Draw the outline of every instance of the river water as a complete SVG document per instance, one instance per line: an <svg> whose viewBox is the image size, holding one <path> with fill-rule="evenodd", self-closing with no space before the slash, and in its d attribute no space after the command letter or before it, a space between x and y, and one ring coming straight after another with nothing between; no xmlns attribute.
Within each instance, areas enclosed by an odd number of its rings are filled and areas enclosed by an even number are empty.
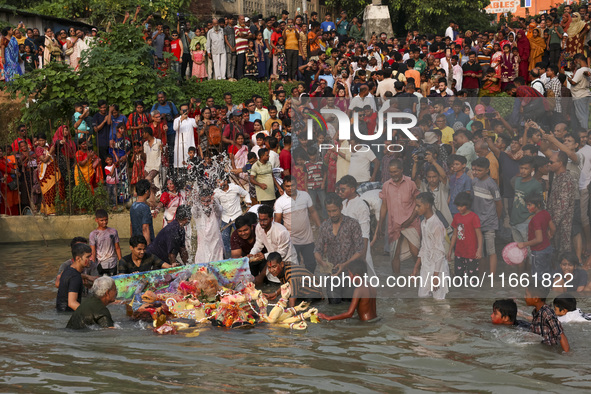
<svg viewBox="0 0 591 394"><path fill-rule="evenodd" d="M69 248L65 240L48 246L38 243L0 246L0 337L0 392L158 392L186 390L193 392L301 392L338 391L354 393L424 391L453 392L588 392L591 384L590 343L591 323L573 323L564 327L572 348L569 354L542 345L528 334L490 324L492 299L474 298L450 298L444 301L396 297L378 299L378 310L381 320L374 323L361 323L356 319L310 324L306 331L296 331L262 326L255 328L228 330L206 326L194 338L185 335L157 336L143 323L129 321L121 304L109 307L118 326L116 330L69 331L64 328L69 317L54 311L56 290L53 285L58 266L68 258ZM327 314L340 313L346 307L322 304L318 309ZM582 310L591 311L589 299L579 301ZM520 310L530 312L522 299L517 299ZM378 272L389 268L377 259Z"/></svg>

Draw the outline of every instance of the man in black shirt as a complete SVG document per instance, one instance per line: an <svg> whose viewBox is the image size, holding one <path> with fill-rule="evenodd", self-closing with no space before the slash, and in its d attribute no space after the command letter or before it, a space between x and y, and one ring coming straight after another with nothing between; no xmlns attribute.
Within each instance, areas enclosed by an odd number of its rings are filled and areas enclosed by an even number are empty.
<svg viewBox="0 0 591 394"><path fill-rule="evenodd" d="M61 275L56 301L56 308L58 312L70 311L74 311L79 307L83 290L83 281L81 273L90 264L91 248L87 244L79 243L72 246L72 256L73 262L71 266L67 267Z"/></svg>
<svg viewBox="0 0 591 394"><path fill-rule="evenodd" d="M93 284L92 291L93 295L85 299L72 315L68 323L66 328L75 329L83 329L90 325L96 324L103 328L109 328L115 326L107 305L115 301L117 294L115 282L111 277L104 276L96 279Z"/></svg>
<svg viewBox="0 0 591 394"><path fill-rule="evenodd" d="M118 268L118 274L127 274L157 270L163 268L169 268L172 266L164 262L161 259L154 255L146 252L147 242L144 236L138 235L130 238L130 244L131 254L125 256L119 261Z"/></svg>
<svg viewBox="0 0 591 394"><path fill-rule="evenodd" d="M191 214L190 207L186 205L182 205L177 208L175 219L162 229L151 244L146 248L146 252L152 254L161 260L166 261L173 267L179 265L176 260L179 253L184 264L188 264L188 253L185 244L185 226L191 221Z"/></svg>

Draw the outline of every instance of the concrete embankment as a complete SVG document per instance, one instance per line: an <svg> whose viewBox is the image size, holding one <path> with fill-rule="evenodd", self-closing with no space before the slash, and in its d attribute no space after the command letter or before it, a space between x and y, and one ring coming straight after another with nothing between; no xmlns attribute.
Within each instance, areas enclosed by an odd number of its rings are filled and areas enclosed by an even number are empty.
<svg viewBox="0 0 591 394"><path fill-rule="evenodd" d="M14 243L40 241L61 240L69 240L76 236L82 236L87 238L92 230L96 229L96 224L94 216L87 215L65 216L0 216L0 244L7 243ZM129 212L126 212L109 215L109 222L108 226L117 229L120 238L130 238L130 223ZM162 216L160 215L153 220L155 233L158 233L162 227Z"/></svg>

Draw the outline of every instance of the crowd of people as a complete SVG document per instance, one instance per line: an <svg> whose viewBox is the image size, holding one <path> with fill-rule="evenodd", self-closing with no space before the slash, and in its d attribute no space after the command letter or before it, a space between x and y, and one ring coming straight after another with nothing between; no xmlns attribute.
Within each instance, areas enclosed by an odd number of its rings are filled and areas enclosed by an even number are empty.
<svg viewBox="0 0 591 394"><path fill-rule="evenodd" d="M591 25L587 6L565 6L562 16L554 9L539 17L515 20L516 29L505 25L490 31L462 31L453 20L444 34L425 35L415 31L400 38L374 33L367 42L361 21L341 13L335 24L327 13L320 24L318 14L259 18L217 18L193 30L186 23L175 30L149 20L143 25L147 43L154 48L155 66L168 61L163 53L173 47L172 67L185 77L224 79L249 77L269 81L269 98L256 95L242 103L235 103L232 96L195 98L179 107L159 91L155 104L136 101L134 113L122 115L116 103L97 102L98 112L91 117L88 102L77 103L71 124L61 126L50 140L44 134L31 138L26 126L19 126L19 138L0 152L0 171L3 177L1 214L19 214L21 206L39 207L44 213L54 213L56 195L63 193L64 180L108 189L112 206L131 201L131 255L122 258L119 246L109 246L109 262L92 257L105 274L133 272L191 262L207 262L229 257L249 257L256 281L284 281L308 271L375 275L374 258L382 253L389 256L394 274L401 273L401 261L411 258L415 276L449 274L451 264L453 275L476 275L485 271L495 274L508 268L497 261L498 246L513 241L530 256L518 269L533 274L572 274L576 291L591 291L584 268L591 266L591 232L589 222L589 191L591 180L591 147L588 143L590 76L587 40ZM383 148L365 145L359 135L378 135L378 110L389 99L388 111L414 114L419 122L412 132L416 140L397 132L392 139L376 138ZM343 141L336 116L325 115L326 124L314 128L313 139L308 139L307 115L320 108L339 110L355 117L358 133ZM444 299L450 289L441 285L433 289L421 288L418 295ZM155 237L152 219L164 208L164 229ZM495 104L494 96L513 97L508 113ZM347 289L337 289L329 300L351 299ZM190 232L197 232L197 250L189 250ZM557 291L565 290L563 279L550 285ZM284 81L302 81L286 92ZM376 240L385 237L383 250L376 250ZM387 148L394 144L405 147L400 152ZM272 263L266 260L273 251L279 254Z"/></svg>

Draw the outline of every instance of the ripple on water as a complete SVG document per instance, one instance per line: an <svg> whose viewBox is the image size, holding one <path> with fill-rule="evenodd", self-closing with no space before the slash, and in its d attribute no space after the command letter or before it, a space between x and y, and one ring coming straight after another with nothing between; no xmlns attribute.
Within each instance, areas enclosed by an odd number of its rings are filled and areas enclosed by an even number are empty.
<svg viewBox="0 0 591 394"><path fill-rule="evenodd" d="M41 244L3 246L0 270L5 286L0 285L0 312L0 384L9 385L15 392L133 392L185 390L237 393L246 391L295 392L341 391L355 393L418 390L446 392L452 391L557 392L585 390L591 381L588 357L591 347L588 337L591 325L579 324L565 327L573 351L567 356L541 345L527 335L490 324L491 300L450 299L443 302L397 298L378 300L378 311L382 320L373 324L364 324L354 320L313 324L303 332L266 327L246 330L227 330L204 326L197 337L173 336L155 336L148 324L129 321L122 305L110 306L118 329L75 332L64 329L69 316L54 312L55 294L53 283L58 265L69 257L67 242L60 242L46 248ZM319 309L328 314L341 313L345 306L321 305ZM582 310L591 310L589 299L580 301ZM521 310L527 310L522 300L517 300ZM35 271L31 270L29 262L35 261Z"/></svg>

